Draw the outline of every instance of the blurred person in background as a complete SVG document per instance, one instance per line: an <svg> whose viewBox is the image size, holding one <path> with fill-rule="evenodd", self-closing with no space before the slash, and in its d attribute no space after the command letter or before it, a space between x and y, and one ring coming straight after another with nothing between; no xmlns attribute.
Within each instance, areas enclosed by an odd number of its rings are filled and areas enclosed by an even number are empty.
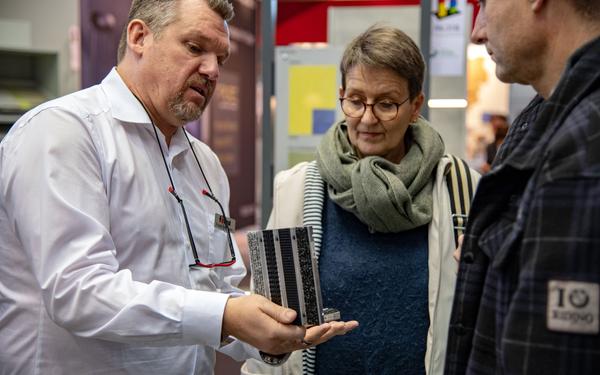
<svg viewBox="0 0 600 375"><path fill-rule="evenodd" d="M496 155L498 150L503 142L508 132L509 125L506 116L502 115L495 114L490 116L490 123L493 133L494 138L492 142L487 145L485 150L486 156L486 160L482 167L482 173L487 173L491 168Z"/></svg>

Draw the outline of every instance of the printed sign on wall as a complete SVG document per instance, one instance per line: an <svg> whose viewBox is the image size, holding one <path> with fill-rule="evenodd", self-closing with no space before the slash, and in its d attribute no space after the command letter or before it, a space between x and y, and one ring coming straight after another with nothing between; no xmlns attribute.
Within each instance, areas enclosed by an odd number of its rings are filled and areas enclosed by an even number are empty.
<svg viewBox="0 0 600 375"><path fill-rule="evenodd" d="M338 87L336 81L337 65L298 65L289 67L289 120L288 135L293 136L302 136L325 133L335 120L335 111L337 103Z"/></svg>
<svg viewBox="0 0 600 375"><path fill-rule="evenodd" d="M465 72L466 38L466 0L439 0L432 1L431 40L431 56L430 63L431 75L436 76L463 76Z"/></svg>

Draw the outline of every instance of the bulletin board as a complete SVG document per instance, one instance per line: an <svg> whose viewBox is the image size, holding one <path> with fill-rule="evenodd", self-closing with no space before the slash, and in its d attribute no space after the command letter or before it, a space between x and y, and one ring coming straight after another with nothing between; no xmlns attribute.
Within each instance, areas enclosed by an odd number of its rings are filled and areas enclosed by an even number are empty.
<svg viewBox="0 0 600 375"><path fill-rule="evenodd" d="M302 161L314 160L316 149L322 136L332 124L342 118L338 97L341 78L339 71L339 64L343 51L341 47L307 48L292 46L276 47L275 56L275 96L276 102L274 130L274 165L275 173L288 168Z"/></svg>

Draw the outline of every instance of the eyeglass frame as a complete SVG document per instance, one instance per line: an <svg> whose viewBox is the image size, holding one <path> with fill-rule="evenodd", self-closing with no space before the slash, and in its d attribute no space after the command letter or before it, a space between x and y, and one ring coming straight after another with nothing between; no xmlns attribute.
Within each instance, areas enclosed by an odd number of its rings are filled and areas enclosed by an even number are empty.
<svg viewBox="0 0 600 375"><path fill-rule="evenodd" d="M379 101L372 103L368 103L361 100L355 100L361 102L363 106L363 110L361 112L358 116L348 114L344 109L344 105L343 104L344 100L354 100L348 97L340 97L339 99L341 108L343 113L347 116L351 118L362 118L366 112L367 107L371 107L371 111L374 117L381 121L390 121L396 118L399 112L399 108L407 102L410 98L410 96L406 98L406 99L399 103L395 102L389 102L386 104L392 104L396 106L396 111L394 116L388 119L381 119L375 112L375 105L383 102L384 101Z"/></svg>
<svg viewBox="0 0 600 375"><path fill-rule="evenodd" d="M190 268L197 267L209 268L224 267L228 267L236 263L236 257L232 239L229 227L229 223L223 207L216 197L205 189L201 193L217 203L225 221L225 228L228 238L228 243L231 256L231 259L227 261L219 263L202 263L199 258L195 243L183 201L176 192L172 185L168 190L175 198L181 207L189 243L192 251L195 263L189 265Z"/></svg>

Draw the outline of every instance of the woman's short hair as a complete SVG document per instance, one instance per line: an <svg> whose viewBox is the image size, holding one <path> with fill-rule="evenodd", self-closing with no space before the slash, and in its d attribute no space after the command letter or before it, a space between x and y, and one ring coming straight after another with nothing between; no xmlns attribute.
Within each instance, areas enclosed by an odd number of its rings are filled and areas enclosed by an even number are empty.
<svg viewBox="0 0 600 375"><path fill-rule="evenodd" d="M131 20L138 19L143 20L158 39L166 26L174 22L177 18L177 5L182 0L133 0L129 13L127 24L122 32L118 50L118 62L120 62L125 54L127 42L127 26ZM222 17L225 21L229 21L233 18L234 14L233 6L229 0L204 0L210 8Z"/></svg>
<svg viewBox="0 0 600 375"><path fill-rule="evenodd" d="M351 68L360 65L370 67L390 69L408 81L409 95L411 100L418 96L422 91L425 69L424 59L419 49L412 39L402 31L394 27L374 25L358 36L346 47L340 65L342 77L342 88L345 89L345 83L346 75Z"/></svg>

